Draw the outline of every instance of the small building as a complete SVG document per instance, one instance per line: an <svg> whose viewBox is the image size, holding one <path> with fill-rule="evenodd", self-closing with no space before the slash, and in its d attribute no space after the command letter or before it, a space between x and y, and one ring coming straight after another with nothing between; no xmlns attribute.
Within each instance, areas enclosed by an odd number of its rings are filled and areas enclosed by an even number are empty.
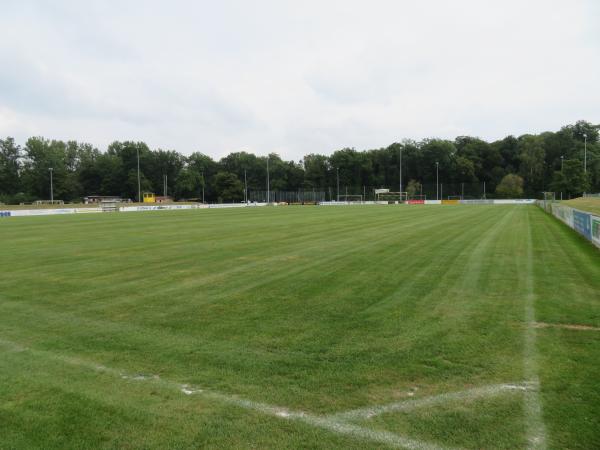
<svg viewBox="0 0 600 450"><path fill-rule="evenodd" d="M123 201L121 197L117 196L107 196L95 195L91 195L83 198L84 202L84 204L92 204L106 202L114 202L118 203Z"/></svg>
<svg viewBox="0 0 600 450"><path fill-rule="evenodd" d="M156 201L156 197L154 193L144 193L143 196L143 203L155 203Z"/></svg>
<svg viewBox="0 0 600 450"><path fill-rule="evenodd" d="M173 202L173 199L171 197L167 196L156 196L155 198L155 202L158 203L168 203Z"/></svg>

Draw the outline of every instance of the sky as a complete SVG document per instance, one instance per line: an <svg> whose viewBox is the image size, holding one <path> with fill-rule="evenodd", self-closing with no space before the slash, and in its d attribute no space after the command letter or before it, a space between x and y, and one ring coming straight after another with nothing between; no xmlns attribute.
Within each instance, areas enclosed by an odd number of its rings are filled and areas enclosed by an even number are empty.
<svg viewBox="0 0 600 450"><path fill-rule="evenodd" d="M103 151L112 140L145 141L151 148L173 149L185 154L199 151L217 159L237 150L263 155L276 152L286 159L299 160L308 153L329 153L347 146L362 149L383 147L403 139L444 138L470 134L491 141L506 136L554 130L581 119L600 124L600 2L596 0L412 0L319 0L128 1L2 0L0 18L0 137L12 136L22 145L29 136L89 142Z"/></svg>

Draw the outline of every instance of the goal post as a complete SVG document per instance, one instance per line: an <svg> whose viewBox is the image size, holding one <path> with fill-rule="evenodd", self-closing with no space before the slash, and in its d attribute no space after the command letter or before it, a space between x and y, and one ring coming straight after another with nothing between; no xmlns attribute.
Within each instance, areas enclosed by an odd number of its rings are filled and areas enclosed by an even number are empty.
<svg viewBox="0 0 600 450"><path fill-rule="evenodd" d="M352 203L363 203L363 196L361 195L340 195L339 197L339 201L341 202Z"/></svg>

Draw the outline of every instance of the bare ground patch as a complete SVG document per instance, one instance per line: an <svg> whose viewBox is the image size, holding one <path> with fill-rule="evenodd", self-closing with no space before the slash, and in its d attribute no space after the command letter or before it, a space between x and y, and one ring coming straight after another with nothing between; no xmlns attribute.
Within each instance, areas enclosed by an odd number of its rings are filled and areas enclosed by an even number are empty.
<svg viewBox="0 0 600 450"><path fill-rule="evenodd" d="M596 327L587 325L575 324L561 324L555 323L537 322L533 322L532 325L535 328L557 328L573 330L586 331L600 331L600 327Z"/></svg>

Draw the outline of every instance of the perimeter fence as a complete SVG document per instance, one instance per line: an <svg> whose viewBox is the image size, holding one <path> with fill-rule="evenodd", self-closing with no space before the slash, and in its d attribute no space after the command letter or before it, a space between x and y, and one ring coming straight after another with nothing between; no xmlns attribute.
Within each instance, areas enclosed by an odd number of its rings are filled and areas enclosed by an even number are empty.
<svg viewBox="0 0 600 450"><path fill-rule="evenodd" d="M248 201L255 202L313 203L328 201L336 201L351 196L361 196L363 201L377 201L375 189L387 189L391 192L400 192L400 185L358 186L348 186L342 184L338 186L329 186L291 191L272 189L268 192L264 189L248 189ZM496 198L495 186L490 186L485 183L438 183L430 183L411 185L403 184L402 191L408 193L408 198L414 198L432 200L446 200L450 199L471 200L481 200ZM532 198L528 196L522 198Z"/></svg>
<svg viewBox="0 0 600 450"><path fill-rule="evenodd" d="M600 216L565 205L555 201L546 201L542 200L537 202L540 207L550 214L561 221L598 247L600 249Z"/></svg>

